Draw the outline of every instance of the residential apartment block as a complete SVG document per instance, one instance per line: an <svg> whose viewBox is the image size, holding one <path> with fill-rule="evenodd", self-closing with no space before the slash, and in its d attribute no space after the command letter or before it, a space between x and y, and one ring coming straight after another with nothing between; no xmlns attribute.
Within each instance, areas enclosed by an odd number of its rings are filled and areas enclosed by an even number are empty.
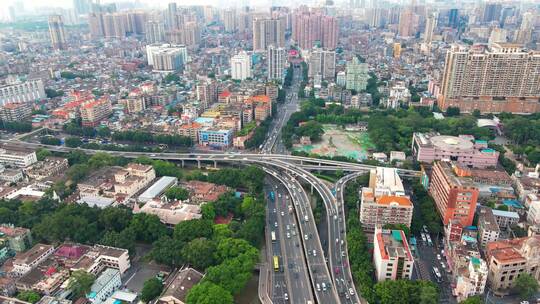
<svg viewBox="0 0 540 304"><path fill-rule="evenodd" d="M25 168L37 162L37 157L35 151L26 150L20 149L16 149L12 147L2 146L4 147L0 147L0 164L18 167Z"/></svg>
<svg viewBox="0 0 540 304"><path fill-rule="evenodd" d="M32 115L32 105L28 103L5 103L0 109L0 120L7 122L16 122L27 121Z"/></svg>
<svg viewBox="0 0 540 304"><path fill-rule="evenodd" d="M495 112L530 113L540 112L540 52L525 49L522 45L503 43L492 43L489 47L485 45L476 45L469 47L461 45L453 45L446 55L445 67L441 82L441 93L438 99L439 106L444 110L450 107L459 107L462 112L471 112L476 109L484 113Z"/></svg>
<svg viewBox="0 0 540 304"><path fill-rule="evenodd" d="M406 236L402 230L389 230L378 227L375 229L373 259L375 265L376 277L378 281L404 279L411 279L414 265L414 260L409 247Z"/></svg>
<svg viewBox="0 0 540 304"><path fill-rule="evenodd" d="M32 80L11 84L4 86L0 86L0 105L3 105L7 103L27 103L46 98L43 82L40 78L37 80Z"/></svg>
<svg viewBox="0 0 540 304"><path fill-rule="evenodd" d="M401 181L395 169L379 167L370 171L370 176L369 187L363 187L361 191L360 216L360 220L364 228L371 231L377 226L383 226L386 224L403 224L409 227L412 221L413 209L413 204L406 195Z"/></svg>
<svg viewBox="0 0 540 304"><path fill-rule="evenodd" d="M103 120L109 117L112 113L112 107L110 99L107 97L103 97L98 99L89 101L82 104L80 109L81 113L82 123L83 126L94 127L98 125Z"/></svg>

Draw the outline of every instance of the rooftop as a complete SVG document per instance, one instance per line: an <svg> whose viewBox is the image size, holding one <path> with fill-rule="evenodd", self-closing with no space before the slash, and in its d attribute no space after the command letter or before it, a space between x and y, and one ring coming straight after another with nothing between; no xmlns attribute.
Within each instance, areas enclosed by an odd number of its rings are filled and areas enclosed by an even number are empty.
<svg viewBox="0 0 540 304"><path fill-rule="evenodd" d="M406 238L405 234L400 230L392 230L376 228L375 234L381 256L385 259L392 259L402 257L410 261L413 259Z"/></svg>
<svg viewBox="0 0 540 304"><path fill-rule="evenodd" d="M18 253L15 257L15 259L14 263L17 264L29 264L31 263L40 257L46 252L54 248L52 245L40 244L36 244L36 245L27 251L22 253Z"/></svg>
<svg viewBox="0 0 540 304"><path fill-rule="evenodd" d="M185 299L190 289L195 285L203 278L203 274L199 273L199 272L192 268L188 268L181 270L176 274L174 278L171 282L166 288L159 300L159 302L170 302L166 299L169 297L185 302Z"/></svg>

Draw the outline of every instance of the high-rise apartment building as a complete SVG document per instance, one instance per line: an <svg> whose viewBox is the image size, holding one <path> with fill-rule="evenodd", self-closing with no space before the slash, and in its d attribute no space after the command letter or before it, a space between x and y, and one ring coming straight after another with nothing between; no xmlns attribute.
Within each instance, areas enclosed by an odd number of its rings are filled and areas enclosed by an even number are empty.
<svg viewBox="0 0 540 304"><path fill-rule="evenodd" d="M91 5L91 1L89 0L73 0L73 7L77 15L88 14L90 11Z"/></svg>
<svg viewBox="0 0 540 304"><path fill-rule="evenodd" d="M427 17L426 22L426 24L424 34L424 42L428 44L429 44L433 41L433 37L435 29L437 25L437 18L436 14L431 14Z"/></svg>
<svg viewBox="0 0 540 304"><path fill-rule="evenodd" d="M245 52L241 52L231 58L231 73L232 79L237 80L244 80L248 78L252 77L251 66L251 57Z"/></svg>
<svg viewBox="0 0 540 304"><path fill-rule="evenodd" d="M165 41L165 32L164 25L162 22L158 21L147 21L145 25L145 35L147 43L151 44L156 43L161 43Z"/></svg>
<svg viewBox="0 0 540 304"><path fill-rule="evenodd" d="M324 15L319 12L311 12L301 11L295 13L292 18L292 37L301 49L310 49L316 46L322 47L328 49L335 49L337 45L339 34L339 28L336 17Z"/></svg>
<svg viewBox="0 0 540 304"><path fill-rule="evenodd" d="M368 71L368 65L365 63L361 63L357 57L353 57L351 61L347 62L346 69L346 89L355 90L359 92L366 89L369 76Z"/></svg>
<svg viewBox="0 0 540 304"><path fill-rule="evenodd" d="M269 80L278 80L283 81L285 73L287 66L286 67L287 59L287 54L286 50L282 47L277 47L272 45L268 47L267 56L267 69L268 73L267 75Z"/></svg>
<svg viewBox="0 0 540 304"><path fill-rule="evenodd" d="M398 36L403 37L411 37L415 36L415 30L413 22L414 14L412 8L406 7L401 13L399 19Z"/></svg>
<svg viewBox="0 0 540 304"><path fill-rule="evenodd" d="M270 45L278 47L285 47L285 26L284 22L280 19L257 18L253 20L253 50L258 51L267 50Z"/></svg>
<svg viewBox="0 0 540 304"><path fill-rule="evenodd" d="M227 9L222 12L222 18L224 29L227 32L235 32L237 29L236 11L232 9Z"/></svg>
<svg viewBox="0 0 540 304"><path fill-rule="evenodd" d="M488 2L484 4L484 8L482 17L482 21L486 23L490 22L495 21L499 22L500 20L502 7L501 3L493 2L492 3Z"/></svg>
<svg viewBox="0 0 540 304"><path fill-rule="evenodd" d="M63 20L61 15L51 15L48 19L49 32L50 36L51 42L52 47L57 50L64 49L67 47L66 37Z"/></svg>
<svg viewBox="0 0 540 304"><path fill-rule="evenodd" d="M107 97L103 97L98 99L89 101L82 104L80 109L81 113L82 123L83 126L94 127L98 125L103 120L109 117L112 113L112 107L110 99Z"/></svg>
<svg viewBox="0 0 540 304"><path fill-rule="evenodd" d="M479 193L479 189L475 185L472 180L470 171L454 163L437 161L433 166L429 187L429 191L435 202L436 207L442 219L444 226L452 220L458 220L462 227L472 225Z"/></svg>
<svg viewBox="0 0 540 304"><path fill-rule="evenodd" d="M390 230L377 227L374 236L374 241L373 260L375 267L375 273L377 281L406 279L411 279L414 265L414 260L409 247L405 233L401 230Z"/></svg>
<svg viewBox="0 0 540 304"><path fill-rule="evenodd" d="M336 56L335 51L332 51L320 49L313 49L310 53L309 58L309 62L308 77L315 77L315 75L321 75L323 79L334 80L335 78L335 66Z"/></svg>
<svg viewBox="0 0 540 304"><path fill-rule="evenodd" d="M540 52L527 50L516 44L500 44L494 43L489 47L482 45L467 47L460 45L453 45L446 55L445 66L441 82L441 93L438 98L438 104L444 110L451 106L460 108L462 112L471 112L476 109L484 113L495 112L530 113L540 112Z"/></svg>
<svg viewBox="0 0 540 304"><path fill-rule="evenodd" d="M522 16L522 20L520 26L520 27L515 36L515 42L518 43L522 44L526 44L530 42L532 37L532 33L534 28L534 24L535 16L533 13L529 12L525 12Z"/></svg>
<svg viewBox="0 0 540 304"><path fill-rule="evenodd" d="M184 65L187 61L187 51L186 47L182 45L160 44L154 44L150 45L147 45L146 48L148 64L152 66L154 71L166 72L181 71Z"/></svg>
<svg viewBox="0 0 540 304"><path fill-rule="evenodd" d="M338 43L338 39L339 31L338 22L336 18L332 16L322 16L321 25L321 31L322 29L321 38L321 46L327 49L331 50L336 48Z"/></svg>
<svg viewBox="0 0 540 304"><path fill-rule="evenodd" d="M177 4L174 2L172 2L168 4L167 10L165 13L165 21L167 26L169 30L178 29L179 25L177 15L178 14L177 9Z"/></svg>

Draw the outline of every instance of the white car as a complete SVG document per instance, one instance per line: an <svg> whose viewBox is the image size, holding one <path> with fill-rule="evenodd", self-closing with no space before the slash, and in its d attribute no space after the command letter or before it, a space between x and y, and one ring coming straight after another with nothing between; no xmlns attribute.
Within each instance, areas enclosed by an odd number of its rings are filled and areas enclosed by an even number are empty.
<svg viewBox="0 0 540 304"><path fill-rule="evenodd" d="M276 221L274 225L276 227L278 227L278 223Z"/></svg>
<svg viewBox="0 0 540 304"><path fill-rule="evenodd" d="M441 260L441 255L439 254L437 254L437 259L440 260Z"/></svg>
<svg viewBox="0 0 540 304"><path fill-rule="evenodd" d="M306 240L308 240L308 236L306 233L304 236L305 241Z"/></svg>
<svg viewBox="0 0 540 304"><path fill-rule="evenodd" d="M286 237L287 235L287 238L291 239L289 238L291 237L290 233L287 233Z"/></svg>
<svg viewBox="0 0 540 304"><path fill-rule="evenodd" d="M354 294L354 289L353 288L349 288L349 293L350 295L354 295L355 293Z"/></svg>

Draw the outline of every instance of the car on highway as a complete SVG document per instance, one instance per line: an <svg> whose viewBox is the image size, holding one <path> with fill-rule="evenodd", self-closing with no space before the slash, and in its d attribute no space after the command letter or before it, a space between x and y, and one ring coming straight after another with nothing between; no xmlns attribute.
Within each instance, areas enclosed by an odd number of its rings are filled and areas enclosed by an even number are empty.
<svg viewBox="0 0 540 304"><path fill-rule="evenodd" d="M322 285L322 290L325 291L327 290L326 285L324 282L320 285Z"/></svg>
<svg viewBox="0 0 540 304"><path fill-rule="evenodd" d="M278 223L276 221L274 224L275 227L278 227Z"/></svg>
<svg viewBox="0 0 540 304"><path fill-rule="evenodd" d="M349 288L349 293L350 295L354 295L355 293L354 294L354 289L353 288Z"/></svg>
<svg viewBox="0 0 540 304"><path fill-rule="evenodd" d="M290 233L288 233L286 234L287 238L291 239L289 238L291 237Z"/></svg>
<svg viewBox="0 0 540 304"><path fill-rule="evenodd" d="M437 254L437 259L440 260L441 260L441 255L439 254Z"/></svg>
<svg viewBox="0 0 540 304"><path fill-rule="evenodd" d="M284 212L282 210L281 212L281 216L284 216Z"/></svg>
<svg viewBox="0 0 540 304"><path fill-rule="evenodd" d="M316 250L313 250L313 256L316 256Z"/></svg>
<svg viewBox="0 0 540 304"><path fill-rule="evenodd" d="M284 295L284 299L287 300L289 300L288 294L286 292Z"/></svg>
<svg viewBox="0 0 540 304"><path fill-rule="evenodd" d="M308 236L306 233L304 236L305 241L306 240L308 240Z"/></svg>
<svg viewBox="0 0 540 304"><path fill-rule="evenodd" d="M317 282L316 287L317 291L320 292L321 290L320 284L318 283Z"/></svg>

